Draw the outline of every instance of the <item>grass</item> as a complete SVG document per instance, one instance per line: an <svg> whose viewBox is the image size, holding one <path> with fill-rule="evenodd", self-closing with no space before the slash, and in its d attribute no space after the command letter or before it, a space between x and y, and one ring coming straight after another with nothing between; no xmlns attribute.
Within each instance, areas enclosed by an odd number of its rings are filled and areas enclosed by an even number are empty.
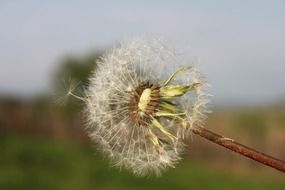
<svg viewBox="0 0 285 190"><path fill-rule="evenodd" d="M229 172L222 172L207 167L200 163L184 159L175 169L170 169L159 178L152 178L148 179L136 177L125 171L120 171L109 167L107 161L103 160L100 154L94 153L94 149L89 147L77 144L67 144L51 141L18 137L10 137L0 139L0 189L11 190L22 189L39 190L78 190L99 189L103 190L120 189L124 190L131 189L165 189L163 190L172 189L217 189L221 190L226 189L257 189L261 190L266 189L285 189L285 181L280 179L273 179L268 176L260 177L262 176L239 176Z"/></svg>

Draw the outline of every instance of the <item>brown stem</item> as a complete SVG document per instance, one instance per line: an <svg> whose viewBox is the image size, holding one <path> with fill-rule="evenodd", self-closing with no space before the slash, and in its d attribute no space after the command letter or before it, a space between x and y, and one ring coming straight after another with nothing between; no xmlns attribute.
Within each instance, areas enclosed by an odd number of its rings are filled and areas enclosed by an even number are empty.
<svg viewBox="0 0 285 190"><path fill-rule="evenodd" d="M285 172L285 162L265 154L257 151L253 149L234 141L233 139L227 138L201 127L194 127L190 130L192 130L192 132L204 138L224 147L240 154L263 164L284 172Z"/></svg>

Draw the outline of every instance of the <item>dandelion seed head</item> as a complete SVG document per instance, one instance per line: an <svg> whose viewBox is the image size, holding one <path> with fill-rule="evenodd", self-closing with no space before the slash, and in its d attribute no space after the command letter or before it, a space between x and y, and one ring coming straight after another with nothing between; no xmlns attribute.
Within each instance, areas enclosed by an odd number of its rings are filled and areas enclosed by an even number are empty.
<svg viewBox="0 0 285 190"><path fill-rule="evenodd" d="M181 58L174 49L169 47L159 40L146 41L138 39L127 42L121 43L119 47L115 47L103 56L96 70L91 77L88 88L86 92L86 112L88 120L88 133L91 139L96 142L100 150L107 155L115 166L128 169L137 175L142 176L154 174L159 175L164 170L175 165L181 158L185 146L183 140L189 132L189 128L195 125L202 125L205 117L207 100L207 95L203 90L206 84L196 67L192 66L187 66L177 67L181 62Z"/></svg>

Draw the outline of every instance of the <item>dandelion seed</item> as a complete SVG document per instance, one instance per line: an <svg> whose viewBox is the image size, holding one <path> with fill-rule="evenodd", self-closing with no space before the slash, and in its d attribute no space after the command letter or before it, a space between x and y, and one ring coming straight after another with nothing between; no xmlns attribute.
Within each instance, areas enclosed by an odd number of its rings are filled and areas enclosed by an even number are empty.
<svg viewBox="0 0 285 190"><path fill-rule="evenodd" d="M205 84L198 70L193 66L176 67L180 62L180 57L170 48L158 40L146 42L142 40L134 40L129 42L123 43L118 47L113 49L103 57L97 67L96 71L90 79L90 83L86 92L86 113L88 116L88 133L91 139L96 142L99 147L112 161L117 167L129 169L135 174L141 176L152 174L159 175L164 170L169 167L174 167L176 163L180 160L184 147L183 140L187 135L191 127L195 125L202 125L206 110L207 96L203 91Z"/></svg>
<svg viewBox="0 0 285 190"><path fill-rule="evenodd" d="M72 96L78 99L85 101L86 99L83 98L78 95L76 95L74 94L74 90L77 89L80 84L80 82L70 78L66 79L68 80L62 79L62 83L61 81L59 89L56 93L53 94L54 98L56 104L61 105L65 105L67 103L69 95L70 96Z"/></svg>

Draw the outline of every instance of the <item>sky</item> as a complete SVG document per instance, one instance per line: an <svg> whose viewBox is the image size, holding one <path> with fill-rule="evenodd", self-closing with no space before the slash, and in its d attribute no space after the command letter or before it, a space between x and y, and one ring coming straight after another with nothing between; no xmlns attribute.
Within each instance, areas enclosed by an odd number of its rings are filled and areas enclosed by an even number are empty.
<svg viewBox="0 0 285 190"><path fill-rule="evenodd" d="M118 1L51 0L47 1L28 0L24 1L16 0L0 0L0 94L12 94L29 96L45 91L50 87L52 73L56 70L60 61L64 56L69 54L82 55L93 50L108 49L119 41L140 36L147 38L163 38L177 49L183 52L189 61L198 59L200 68L212 86L209 90L212 95L214 104L237 104L265 103L285 100L285 1L281 0L265 1L261 0L239 1L217 0L213 1L207 0L185 1L155 0L134 1L136 0Z"/></svg>

